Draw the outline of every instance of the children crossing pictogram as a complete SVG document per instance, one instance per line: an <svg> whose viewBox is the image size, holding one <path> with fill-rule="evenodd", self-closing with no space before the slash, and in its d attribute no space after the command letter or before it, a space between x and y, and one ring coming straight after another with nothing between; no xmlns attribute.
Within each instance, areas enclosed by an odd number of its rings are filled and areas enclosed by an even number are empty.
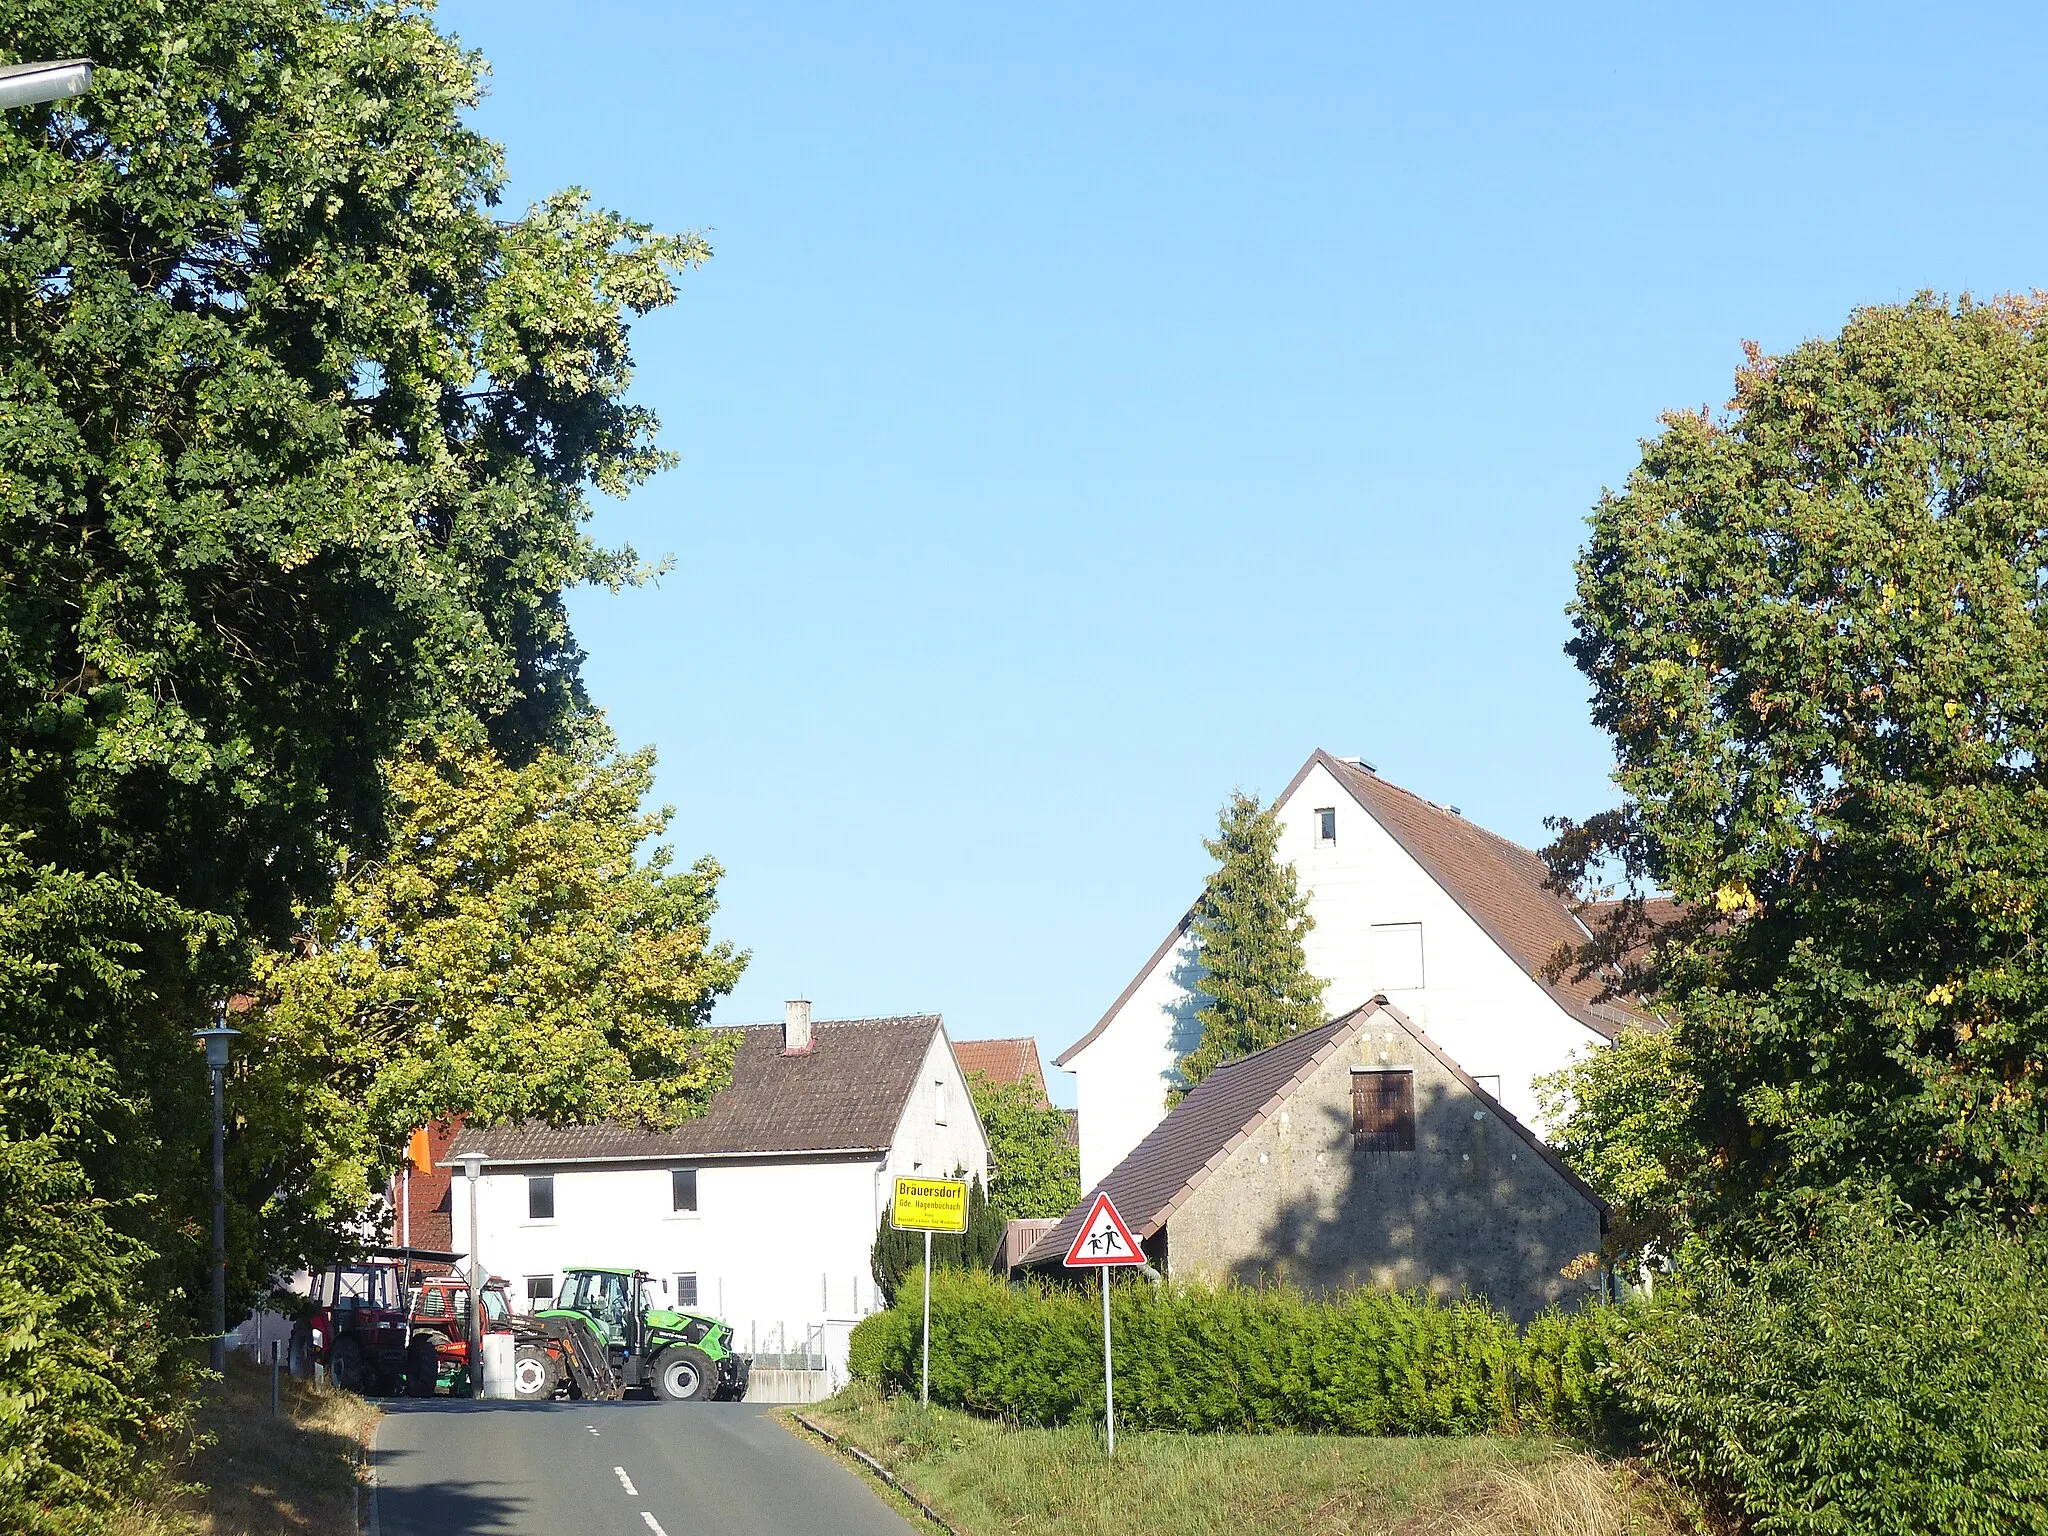
<svg viewBox="0 0 2048 1536"><path fill-rule="evenodd" d="M1070 1267L1146 1263L1145 1255L1115 1207L1108 1194L1100 1192L1063 1262Z"/></svg>

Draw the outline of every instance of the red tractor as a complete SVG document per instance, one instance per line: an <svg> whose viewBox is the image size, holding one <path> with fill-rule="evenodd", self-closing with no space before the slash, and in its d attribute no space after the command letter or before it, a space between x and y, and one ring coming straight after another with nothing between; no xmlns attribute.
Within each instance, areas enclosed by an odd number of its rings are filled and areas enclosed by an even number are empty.
<svg viewBox="0 0 2048 1536"><path fill-rule="evenodd" d="M410 1266L420 1263L454 1263L459 1255L415 1248L369 1248L360 1257L332 1263L314 1274L307 1313L295 1325L290 1345L293 1373L302 1375L313 1362L326 1366L337 1386L367 1394L395 1394L406 1381L410 1330L407 1315Z"/></svg>
<svg viewBox="0 0 2048 1536"><path fill-rule="evenodd" d="M441 1384L452 1388L469 1379L468 1331L470 1292L467 1280L451 1274L421 1279L411 1298L408 1319L412 1328L407 1357L407 1391L412 1396L432 1396ZM484 1334L511 1334L515 1339L513 1377L515 1395L522 1400L550 1398L570 1376L563 1343L536 1320L512 1312L505 1280L493 1277L481 1288Z"/></svg>

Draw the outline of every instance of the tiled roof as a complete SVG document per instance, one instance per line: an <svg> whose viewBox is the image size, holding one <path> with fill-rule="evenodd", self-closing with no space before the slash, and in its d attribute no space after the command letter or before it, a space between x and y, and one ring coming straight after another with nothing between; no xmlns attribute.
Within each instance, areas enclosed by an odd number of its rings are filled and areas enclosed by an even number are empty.
<svg viewBox="0 0 2048 1536"><path fill-rule="evenodd" d="M1317 752L1316 759L1490 937L1571 1016L1609 1040L1630 1022L1648 1016L1620 999L1602 999L1599 978L1578 979L1568 970L1554 982L1545 978L1544 969L1562 945L1581 946L1589 936L1563 897L1547 886L1548 868L1537 854L1468 821L1458 814L1391 784L1366 769Z"/></svg>
<svg viewBox="0 0 2048 1536"><path fill-rule="evenodd" d="M963 1073L980 1072L996 1083L1021 1083L1033 1089L1041 1102L1047 1102L1047 1092L1035 1039L1031 1037L953 1041L954 1051Z"/></svg>
<svg viewBox="0 0 2048 1536"><path fill-rule="evenodd" d="M744 1026L730 1085L715 1096L705 1114L668 1132L623 1124L553 1127L530 1123L484 1128L464 1127L445 1157L477 1150L494 1160L541 1163L885 1149L889 1146L933 1036L943 1025L938 1014L815 1023L811 1050L801 1055L784 1056L782 1025Z"/></svg>
<svg viewBox="0 0 2048 1536"><path fill-rule="evenodd" d="M1499 1121L1596 1206L1600 1200L1545 1143L1500 1104L1407 1017L1378 997L1337 1019L1214 1069L1083 1200L1032 1246L1020 1263L1037 1266L1062 1260L1099 1191L1106 1191L1140 1242L1150 1238L1168 1221L1175 1209L1335 1051L1341 1049L1372 1016L1384 1012L1482 1103Z"/></svg>

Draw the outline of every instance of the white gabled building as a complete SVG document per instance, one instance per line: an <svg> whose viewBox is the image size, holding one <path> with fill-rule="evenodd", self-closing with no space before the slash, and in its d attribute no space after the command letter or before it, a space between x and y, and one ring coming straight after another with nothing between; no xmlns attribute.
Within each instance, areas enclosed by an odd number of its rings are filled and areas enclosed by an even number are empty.
<svg viewBox="0 0 2048 1536"><path fill-rule="evenodd" d="M812 1022L808 1003L790 1003L784 1026L744 1026L731 1084L714 1096L705 1114L666 1133L617 1124L561 1128L532 1125L460 1130L442 1156L443 1167L472 1150L487 1157L477 1182L478 1251L489 1272L509 1279L518 1305L545 1304L568 1265L634 1266L667 1283L669 1300L717 1315L733 1326L741 1350L777 1352L822 1342L835 1370L841 1370L850 1323L879 1306L870 1272L871 1243L899 1173L988 1178L989 1147L940 1016ZM468 1249L468 1182L458 1173L449 1192L451 1247Z"/></svg>
<svg viewBox="0 0 2048 1536"><path fill-rule="evenodd" d="M1547 981L1540 972L1560 945L1584 942L1589 933L1564 900L1544 886L1547 871L1537 854L1468 822L1453 808L1436 805L1380 779L1369 765L1318 750L1274 802L1280 827L1279 856L1293 864L1316 924L1304 943L1309 968L1329 981L1325 1010L1335 1018L1383 994L1519 1119L1538 1124L1533 1080L1646 1016L1601 997L1597 979ZM1190 928L1193 910L1184 915L1112 1006L1055 1064L1076 1074L1082 1185L1091 1189L1163 1119L1179 1060L1198 1041L1199 975Z"/></svg>

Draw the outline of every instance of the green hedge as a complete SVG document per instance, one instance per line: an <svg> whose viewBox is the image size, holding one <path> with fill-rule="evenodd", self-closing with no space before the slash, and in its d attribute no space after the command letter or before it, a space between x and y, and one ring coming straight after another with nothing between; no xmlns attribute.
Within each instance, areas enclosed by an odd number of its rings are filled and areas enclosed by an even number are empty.
<svg viewBox="0 0 2048 1536"><path fill-rule="evenodd" d="M1598 1320L1547 1316L1522 1335L1506 1317L1479 1303L1442 1304L1413 1295L1366 1291L1318 1302L1291 1290L1210 1289L1124 1280L1111 1289L1119 1422L1136 1427L1182 1430L1335 1432L1353 1434L1465 1433L1533 1427L1585 1435L1597 1431L1601 1410L1592 1370L1601 1350ZM1103 1398L1100 1301L1094 1293L1027 1282L1012 1286L988 1274L939 1269L933 1283L933 1401L1041 1425L1101 1415ZM854 1330L849 1361L854 1375L900 1390L917 1386L921 1276L907 1277L895 1309L867 1318Z"/></svg>
<svg viewBox="0 0 2048 1536"><path fill-rule="evenodd" d="M2048 1241L1972 1226L1899 1231L1871 1209L1849 1209L1827 1217L1818 1233L1754 1244L1760 1260L1697 1247L1682 1255L1682 1282L1659 1288L1654 1304L1635 1313L1601 1376L1626 1417L1625 1436L1663 1468L1762 1536L2048 1534Z"/></svg>
<svg viewBox="0 0 2048 1536"><path fill-rule="evenodd" d="M1650 1302L1541 1316L1522 1331L1483 1305L1367 1291L1319 1301L1285 1290L1208 1289L1125 1280L1112 1289L1119 1422L1156 1429L1400 1434L1538 1430L1645 1457L1737 1525L1763 1536L2048 1536L2048 1234L2013 1236L1991 1227L1903 1228L1872 1207L1851 1207L1814 1220L1799 1233L1743 1233L1741 1250L1693 1245ZM1095 1293L940 1270L933 1285L933 1400L1042 1425L1098 1416L1102 1410L1100 1307ZM862 1321L852 1335L853 1373L895 1389L916 1389L920 1281L909 1276L897 1308Z"/></svg>

